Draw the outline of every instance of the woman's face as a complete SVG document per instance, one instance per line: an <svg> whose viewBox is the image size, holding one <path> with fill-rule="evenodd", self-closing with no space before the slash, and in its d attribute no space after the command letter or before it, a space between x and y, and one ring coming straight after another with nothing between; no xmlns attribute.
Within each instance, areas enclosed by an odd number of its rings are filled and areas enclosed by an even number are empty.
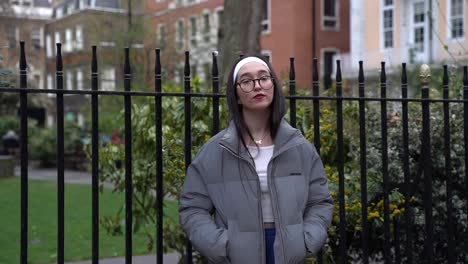
<svg viewBox="0 0 468 264"><path fill-rule="evenodd" d="M269 71L265 65L257 62L249 62L240 68L238 72L236 86L238 97L238 103L241 104L244 110L256 111L268 109L273 99L274 92L274 84Z"/></svg>

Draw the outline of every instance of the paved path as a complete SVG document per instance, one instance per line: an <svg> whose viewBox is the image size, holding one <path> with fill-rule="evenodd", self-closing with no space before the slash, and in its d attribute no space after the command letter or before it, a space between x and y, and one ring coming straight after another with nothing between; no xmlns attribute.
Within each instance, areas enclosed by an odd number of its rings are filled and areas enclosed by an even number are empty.
<svg viewBox="0 0 468 264"><path fill-rule="evenodd" d="M31 168L31 166L28 170L28 178L33 179L49 180L56 181L57 179L57 168ZM66 170L64 174L65 178L65 182L69 183L82 184L91 184L91 172L76 171ZM133 256L132 261L133 264L141 264L156 263L156 255L146 255L144 256ZM125 264L125 257L117 257L115 258L100 259L99 264ZM163 260L165 264L177 264L179 257L178 253L171 253L165 254ZM67 264L91 264L90 259L89 261L67 262ZM18 165L15 169L15 176L20 176L20 168ZM105 183L104 186L110 188L113 186L109 183Z"/></svg>

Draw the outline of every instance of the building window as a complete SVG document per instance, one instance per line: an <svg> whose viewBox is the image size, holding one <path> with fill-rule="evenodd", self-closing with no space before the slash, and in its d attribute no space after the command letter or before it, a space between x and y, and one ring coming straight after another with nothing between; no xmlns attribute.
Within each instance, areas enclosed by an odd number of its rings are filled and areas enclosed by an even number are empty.
<svg viewBox="0 0 468 264"><path fill-rule="evenodd" d="M51 57L53 56L53 52L52 39L50 35L47 35L46 38L46 53L47 57Z"/></svg>
<svg viewBox="0 0 468 264"><path fill-rule="evenodd" d="M262 33L268 33L270 30L270 0L263 0L263 5L262 18L261 25Z"/></svg>
<svg viewBox="0 0 468 264"><path fill-rule="evenodd" d="M418 2L413 5L413 36L414 50L418 52L423 52L424 50L425 30L425 6L424 2Z"/></svg>
<svg viewBox="0 0 468 264"><path fill-rule="evenodd" d="M176 33L176 47L179 51L183 49L184 47L184 22L183 20L179 20L178 22L177 20Z"/></svg>
<svg viewBox="0 0 468 264"><path fill-rule="evenodd" d="M220 8L217 12L216 10L217 22L218 29L222 27L223 23L224 11L221 9Z"/></svg>
<svg viewBox="0 0 468 264"><path fill-rule="evenodd" d="M450 36L452 38L459 38L463 37L464 33L464 1L462 0L450 0L449 16Z"/></svg>
<svg viewBox="0 0 468 264"><path fill-rule="evenodd" d="M58 7L56 10L55 18L56 16L56 18L60 18L63 17L63 7Z"/></svg>
<svg viewBox="0 0 468 264"><path fill-rule="evenodd" d="M72 30L70 29L66 29L65 34L65 38L64 51L67 52L71 52L72 50L73 41L72 36Z"/></svg>
<svg viewBox="0 0 468 264"><path fill-rule="evenodd" d="M204 42L210 42L210 33L211 29L210 24L210 15L209 13L205 13L203 16L203 38Z"/></svg>
<svg viewBox="0 0 468 264"><path fill-rule="evenodd" d="M8 44L9 42L8 47L11 48L16 48L17 43L18 39L19 32L17 27L13 25L9 25L7 28L7 32Z"/></svg>
<svg viewBox="0 0 468 264"><path fill-rule="evenodd" d="M76 72L76 84L77 90L83 90L84 84L83 77L83 73L82 69L77 69Z"/></svg>
<svg viewBox="0 0 468 264"><path fill-rule="evenodd" d="M41 30L38 26L34 26L32 27L31 36L31 41L33 48L38 49L42 48L41 47Z"/></svg>
<svg viewBox="0 0 468 264"><path fill-rule="evenodd" d="M48 74L47 77L47 89L54 89L54 84L52 74Z"/></svg>
<svg viewBox="0 0 468 264"><path fill-rule="evenodd" d="M116 75L115 68L107 68L102 72L101 87L101 89L107 91L111 91L115 90L115 85Z"/></svg>
<svg viewBox="0 0 468 264"><path fill-rule="evenodd" d="M193 47L197 47L197 22L195 17L190 17L189 22L190 20L190 46Z"/></svg>
<svg viewBox="0 0 468 264"><path fill-rule="evenodd" d="M393 0L384 0L383 13L383 17L382 15L383 21L382 25L383 27L383 47L386 48L392 48L393 46L393 35L394 27L393 4Z"/></svg>
<svg viewBox="0 0 468 264"><path fill-rule="evenodd" d="M166 28L164 24L159 24L158 28L157 37L157 41L158 45L161 50L164 50L166 45Z"/></svg>
<svg viewBox="0 0 468 264"><path fill-rule="evenodd" d="M77 50L82 50L83 48L83 42L84 44L83 37L83 27L81 25L77 25L75 29L75 46Z"/></svg>
<svg viewBox="0 0 468 264"><path fill-rule="evenodd" d="M338 1L336 0L322 0L322 28L326 30L338 30L339 23L338 22L338 17L339 13L338 8Z"/></svg>
<svg viewBox="0 0 468 264"><path fill-rule="evenodd" d="M265 60L266 60L271 63L272 61L272 54L271 50L262 50L261 53Z"/></svg>
<svg viewBox="0 0 468 264"><path fill-rule="evenodd" d="M338 53L335 51L328 50L323 52L323 79L324 87L325 89L329 89L332 85L332 75L334 71L334 60L333 62L334 56Z"/></svg>
<svg viewBox="0 0 468 264"><path fill-rule="evenodd" d="M65 89L69 90L73 90L74 89L73 82L73 74L71 70L67 70L65 75L66 79L66 85Z"/></svg>

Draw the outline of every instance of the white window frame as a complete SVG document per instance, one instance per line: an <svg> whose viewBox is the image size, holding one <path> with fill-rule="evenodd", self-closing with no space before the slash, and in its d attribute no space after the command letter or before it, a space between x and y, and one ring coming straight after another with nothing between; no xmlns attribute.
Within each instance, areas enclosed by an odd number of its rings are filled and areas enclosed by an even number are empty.
<svg viewBox="0 0 468 264"><path fill-rule="evenodd" d="M176 21L175 43L176 49L177 51L181 51L184 49L185 45L184 41L185 37L185 30L184 19L182 18ZM180 34L180 27L182 27L182 37Z"/></svg>
<svg viewBox="0 0 468 264"><path fill-rule="evenodd" d="M261 24L261 34L263 34L263 35L271 33L271 0L265 0L263 1L267 1L267 17L266 19L262 19Z"/></svg>
<svg viewBox="0 0 468 264"><path fill-rule="evenodd" d="M75 28L75 41L74 43L75 49L80 50L82 50L84 45L84 43L83 36L84 38L83 30L83 26L81 25L77 25Z"/></svg>
<svg viewBox="0 0 468 264"><path fill-rule="evenodd" d="M84 88L84 77L83 70L81 68L77 68L75 74L76 72L76 79L75 77L76 83L76 89L79 90L83 90Z"/></svg>
<svg viewBox="0 0 468 264"><path fill-rule="evenodd" d="M31 29L31 44L33 47L34 48L38 49L42 48L42 36L41 38L42 27L36 26L38 25L33 25L33 27ZM36 46L34 45L34 41L35 39L38 40L38 46ZM36 28L37 32L35 32L35 31Z"/></svg>
<svg viewBox="0 0 468 264"><path fill-rule="evenodd" d="M55 18L56 17L58 19L64 16L63 7L58 7L56 10Z"/></svg>
<svg viewBox="0 0 468 264"><path fill-rule="evenodd" d="M203 41L206 43L210 43L211 41L211 25L212 27L211 15L209 11L210 10L205 10L202 15L202 29ZM208 21L208 29L206 26L206 21Z"/></svg>
<svg viewBox="0 0 468 264"><path fill-rule="evenodd" d="M53 57L53 51L52 38L50 35L47 35L46 38L46 56L50 58L51 57Z"/></svg>
<svg viewBox="0 0 468 264"><path fill-rule="evenodd" d="M224 11L223 7L219 7L215 9L215 14L216 20L215 18L215 23L214 23L217 29L219 30L221 26L222 26L220 22L221 22L220 19L220 13L222 13L224 17Z"/></svg>
<svg viewBox="0 0 468 264"><path fill-rule="evenodd" d="M339 5L340 1L336 0L321 0L321 29L325 31L338 31L340 27L339 15L340 7ZM324 10L325 5L324 1L335 1L335 16L326 16ZM327 21L333 21L335 22L335 26L329 26L325 25L326 20Z"/></svg>
<svg viewBox="0 0 468 264"><path fill-rule="evenodd" d="M190 16L188 20L189 22L189 40L190 48L196 48L198 45L198 40L197 36L199 31L198 28L198 24L197 17L193 16Z"/></svg>
<svg viewBox="0 0 468 264"><path fill-rule="evenodd" d="M452 1L453 0L447 0L447 9L446 14L447 19L446 32L447 40L463 40L466 33L466 29L465 25L466 19L465 14L466 16L465 10L468 3L464 0L462 2L462 14L458 17L453 17L451 13ZM457 18L461 18L462 19L463 31L462 35L458 37L453 37L452 34L452 20Z"/></svg>
<svg viewBox="0 0 468 264"><path fill-rule="evenodd" d="M65 39L64 48L64 52L72 52L73 50L73 31L69 28L68 27L65 31Z"/></svg>
<svg viewBox="0 0 468 264"><path fill-rule="evenodd" d="M102 72L101 85L101 90L108 91L113 91L115 90L116 82L116 69L113 67L107 67L109 68L105 68Z"/></svg>
<svg viewBox="0 0 468 264"><path fill-rule="evenodd" d="M69 70L67 70L65 74L66 84L66 85L65 89L68 90L74 90L73 81L73 71Z"/></svg>
<svg viewBox="0 0 468 264"><path fill-rule="evenodd" d="M423 54L427 52L427 48L428 48L426 44L428 41L428 29L427 25L428 21L427 12L427 5L424 0L415 0L411 2L410 11L410 42L412 45L413 49L415 52L417 57L422 56L417 54ZM414 20L415 12L415 8L414 8L416 4L423 4L424 6L424 21L422 22L415 22ZM423 35L422 50L418 49L417 50L415 39L415 33L416 29L420 29L422 28L423 30ZM421 60L423 58L417 58L417 60Z"/></svg>
<svg viewBox="0 0 468 264"><path fill-rule="evenodd" d="M156 41L156 46L162 50L164 50L167 44L167 29L165 24L164 23L160 23L159 25L158 23L156 35L157 36Z"/></svg>
<svg viewBox="0 0 468 264"><path fill-rule="evenodd" d="M324 78L325 74L325 68L324 70L325 62L325 53L327 52L331 52L335 53L335 57L334 58L339 55L340 55L340 50L336 48L326 47L328 48L322 48L320 51L320 69L319 67L320 77L321 79ZM331 79L334 80L334 78L336 71L336 59L334 61L332 58L332 64Z"/></svg>
<svg viewBox="0 0 468 264"><path fill-rule="evenodd" d="M380 13L381 15L379 20L380 28L380 43L381 51L392 49L395 47L395 1L397 0L393 0L392 5L385 6L385 1L387 0L381 0L381 9ZM391 10L392 12L392 27L390 28L384 28L384 19L385 19L384 15L386 11L390 11ZM392 35L392 45L389 47L385 47L385 33L391 31Z"/></svg>
<svg viewBox="0 0 468 264"><path fill-rule="evenodd" d="M261 54L264 56L268 56L269 58L269 62L272 63L272 51L270 50L261 50Z"/></svg>

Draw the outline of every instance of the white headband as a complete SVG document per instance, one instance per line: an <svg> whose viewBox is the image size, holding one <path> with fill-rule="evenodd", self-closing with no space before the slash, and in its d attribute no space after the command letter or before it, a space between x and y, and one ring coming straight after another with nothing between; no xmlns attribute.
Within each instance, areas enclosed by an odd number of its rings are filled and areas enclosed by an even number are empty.
<svg viewBox="0 0 468 264"><path fill-rule="evenodd" d="M257 62L263 65L269 70L270 70L268 66L264 61L259 58L251 56L243 59L238 62L234 70L233 77L234 83L236 80L237 74L241 67L248 63L253 62Z"/></svg>

